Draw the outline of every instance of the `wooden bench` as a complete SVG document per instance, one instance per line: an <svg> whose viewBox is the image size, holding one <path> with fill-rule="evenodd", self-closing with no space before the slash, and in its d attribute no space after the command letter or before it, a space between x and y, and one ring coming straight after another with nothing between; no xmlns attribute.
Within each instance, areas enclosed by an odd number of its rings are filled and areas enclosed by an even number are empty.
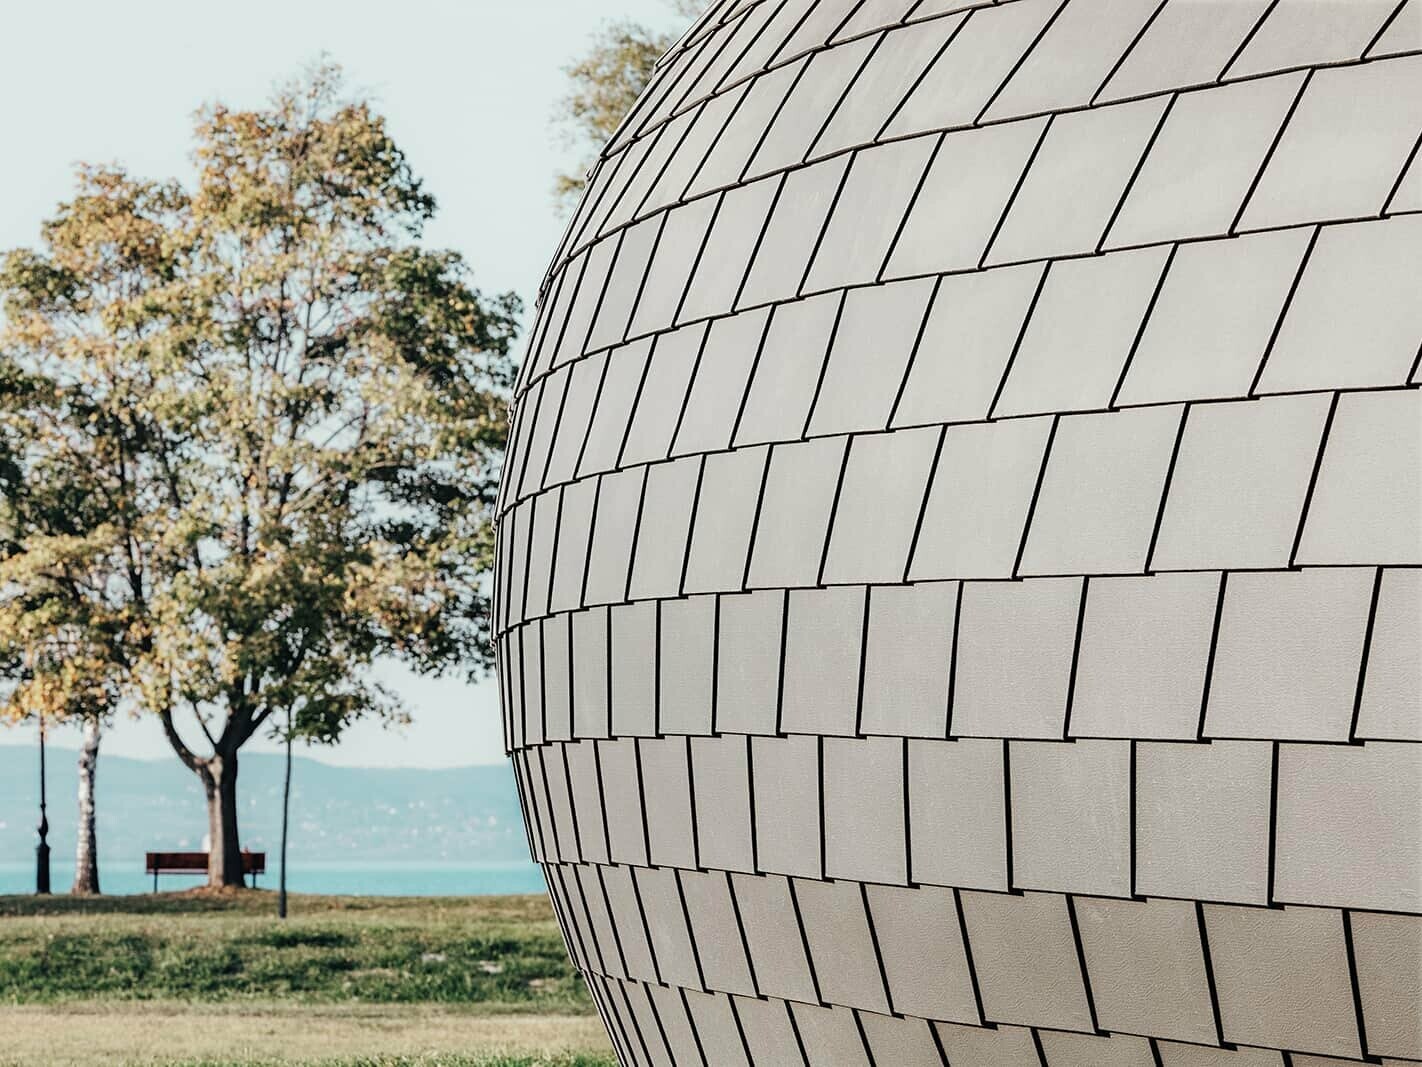
<svg viewBox="0 0 1422 1067"><path fill-rule="evenodd" d="M146 872L153 875L154 892L158 892L158 875L163 874L206 874L209 866L209 852L146 852ZM244 874L251 875L255 884L257 875L264 874L266 869L266 853L242 850L242 864Z"/></svg>

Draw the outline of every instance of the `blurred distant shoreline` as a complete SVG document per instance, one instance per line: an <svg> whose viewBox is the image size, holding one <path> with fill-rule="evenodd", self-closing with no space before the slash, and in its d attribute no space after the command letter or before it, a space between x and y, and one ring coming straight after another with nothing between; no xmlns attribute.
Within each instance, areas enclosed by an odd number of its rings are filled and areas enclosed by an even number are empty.
<svg viewBox="0 0 1422 1067"><path fill-rule="evenodd" d="M511 770L506 764L437 769L337 767L299 756L294 762L290 844L290 886L294 892L424 895L542 892L542 876L530 859ZM148 850L201 850L207 814L198 779L175 759L152 761L100 756L97 783L101 888L110 893L146 892L153 887L142 875L144 854ZM36 755L32 748L0 746L0 892L26 892L32 885L38 802ZM254 752L241 759L242 802L239 817L243 847L268 852L268 874L260 884L274 887L280 830L282 756ZM68 888L75 844L77 769L69 751L51 751L48 774L48 803L55 889ZM165 876L159 888L186 889L198 880Z"/></svg>

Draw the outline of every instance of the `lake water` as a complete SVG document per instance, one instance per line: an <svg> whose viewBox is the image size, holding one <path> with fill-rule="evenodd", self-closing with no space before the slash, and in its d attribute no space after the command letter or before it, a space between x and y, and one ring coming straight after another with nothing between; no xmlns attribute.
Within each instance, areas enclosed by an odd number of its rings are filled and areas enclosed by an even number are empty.
<svg viewBox="0 0 1422 1067"><path fill-rule="evenodd" d="M292 863L288 869L288 890L294 893L389 896L456 896L530 893L544 893L545 885L540 867L528 862L383 864ZM105 894L130 894L152 892L152 876L144 873L142 864L103 864L101 857L100 882ZM33 861L25 863L0 862L0 894L22 894L34 891L35 868ZM67 892L73 878L73 863L51 861L51 883L56 892ZM203 884L201 876L166 875L159 878L160 891L175 891ZM269 855L269 873L258 878L258 887L276 889L277 870Z"/></svg>

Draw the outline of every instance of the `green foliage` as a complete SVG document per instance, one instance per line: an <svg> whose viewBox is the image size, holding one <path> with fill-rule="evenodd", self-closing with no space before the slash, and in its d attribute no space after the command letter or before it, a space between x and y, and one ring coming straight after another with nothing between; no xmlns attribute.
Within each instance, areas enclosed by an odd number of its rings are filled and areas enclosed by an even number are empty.
<svg viewBox="0 0 1422 1067"><path fill-rule="evenodd" d="M284 924L273 918L270 893L235 901L187 895L111 899L92 906L30 905L31 898L0 898L0 913L8 916L0 928L0 1002L15 1004L178 999L201 1002L281 1001L288 1004L369 1003L475 1005L488 1012L588 1013L593 1009L581 980L570 964L546 901L540 898L468 898L432 902L293 897L293 917Z"/></svg>
<svg viewBox="0 0 1422 1067"><path fill-rule="evenodd" d="M565 144L578 152L580 164L573 172L556 174L554 184L554 199L562 210L571 211L585 184L585 174L647 85L658 62L677 40L678 34L659 31L628 19L605 21L596 32L584 56L565 68L570 85L555 109L554 120ZM707 5L707 0L668 0L667 6L686 24L698 17Z"/></svg>
<svg viewBox="0 0 1422 1067"><path fill-rule="evenodd" d="M579 165L570 173L556 174L553 191L557 206L570 213L585 185L585 174L649 82L660 58L675 44L679 33L663 32L623 18L602 23L582 57L565 68L570 85L554 111L554 121L565 145L578 150ZM686 25L703 13L709 0L667 0L667 7Z"/></svg>
<svg viewBox="0 0 1422 1067"><path fill-rule="evenodd" d="M157 713L183 762L215 782L256 730L292 715L298 735L330 742L360 715L405 716L396 696L371 682L367 668L379 657L396 657L420 672L482 673L490 662L487 579L492 563L492 514L514 366L509 354L521 305L513 294L481 295L459 256L418 243L436 205L369 104L345 97L339 70L327 64L277 91L268 107L248 112L210 105L196 117L196 187L139 180L114 167L81 167L77 194L43 225L39 250L16 249L0 261L5 320L0 349L0 663L20 664L20 678L0 699L13 716L48 708L127 706ZM178 711L193 712L185 739L175 725Z"/></svg>
<svg viewBox="0 0 1422 1067"><path fill-rule="evenodd" d="M569 211L584 187L586 174L601 147L608 142L649 81L656 64L675 38L626 19L603 23L583 57L564 69L571 83L554 114L565 144L578 150L581 163L574 172L555 175L554 194L559 205Z"/></svg>

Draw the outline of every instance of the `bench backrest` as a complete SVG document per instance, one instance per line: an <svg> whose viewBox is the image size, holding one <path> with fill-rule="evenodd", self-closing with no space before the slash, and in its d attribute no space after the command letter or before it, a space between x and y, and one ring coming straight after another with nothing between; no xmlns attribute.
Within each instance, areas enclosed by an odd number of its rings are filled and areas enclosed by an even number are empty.
<svg viewBox="0 0 1422 1067"><path fill-rule="evenodd" d="M152 874L194 872L204 872L208 869L209 857L208 852L147 852L146 857L146 873ZM242 855L243 871L249 874L263 874L266 869L266 853L243 851Z"/></svg>

